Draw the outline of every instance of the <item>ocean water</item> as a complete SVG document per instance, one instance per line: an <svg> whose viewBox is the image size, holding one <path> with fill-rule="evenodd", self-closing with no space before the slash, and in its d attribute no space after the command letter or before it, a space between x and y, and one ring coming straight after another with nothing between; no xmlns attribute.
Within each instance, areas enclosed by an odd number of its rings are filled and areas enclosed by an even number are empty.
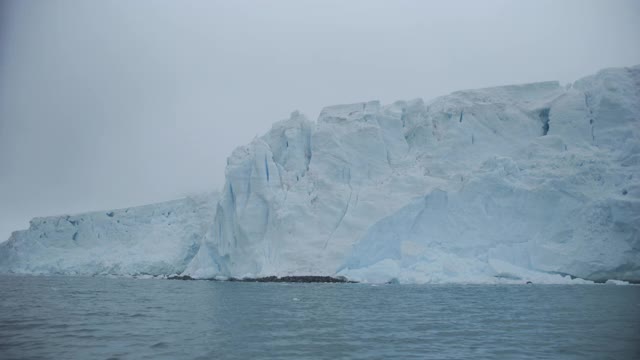
<svg viewBox="0 0 640 360"><path fill-rule="evenodd" d="M0 359L390 359L640 359L640 286L588 285L434 285L298 284L118 279L109 278L0 276Z"/></svg>

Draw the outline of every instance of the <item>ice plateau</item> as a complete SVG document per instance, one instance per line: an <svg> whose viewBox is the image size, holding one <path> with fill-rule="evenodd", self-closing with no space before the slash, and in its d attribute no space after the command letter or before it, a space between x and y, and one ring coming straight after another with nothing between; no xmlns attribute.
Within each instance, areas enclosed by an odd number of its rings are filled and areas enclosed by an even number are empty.
<svg viewBox="0 0 640 360"><path fill-rule="evenodd" d="M339 275L362 282L438 283L455 282L476 283L531 282L554 283L617 280L640 282L640 66L608 69L565 86L549 82L461 91L426 102L421 100L399 101L383 107L377 101L326 107L314 123L295 111L289 119L275 123L268 133L235 150L228 160L225 186L219 194L115 211L35 219L28 230L14 232L8 241L0 244L0 272L25 273L152 275L183 274L198 278L303 275Z"/></svg>

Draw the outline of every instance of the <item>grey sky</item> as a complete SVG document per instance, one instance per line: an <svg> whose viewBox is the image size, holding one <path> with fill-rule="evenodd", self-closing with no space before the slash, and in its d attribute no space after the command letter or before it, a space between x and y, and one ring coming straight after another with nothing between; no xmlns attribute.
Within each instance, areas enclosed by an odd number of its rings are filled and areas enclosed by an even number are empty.
<svg viewBox="0 0 640 360"><path fill-rule="evenodd" d="M640 1L272 1L0 1L0 242L13 230L26 228L31 217L131 206L175 198L191 193L222 188L226 158L231 152L298 108L314 121L323 106L377 99L383 102L420 97L427 99L460 89L549 80L572 81L606 67L640 64Z"/></svg>

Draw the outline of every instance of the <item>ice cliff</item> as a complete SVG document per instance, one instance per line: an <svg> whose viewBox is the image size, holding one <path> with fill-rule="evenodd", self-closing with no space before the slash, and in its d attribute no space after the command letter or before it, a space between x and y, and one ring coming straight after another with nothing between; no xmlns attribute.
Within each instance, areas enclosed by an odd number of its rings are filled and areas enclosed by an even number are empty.
<svg viewBox="0 0 640 360"><path fill-rule="evenodd" d="M31 221L29 230L14 232L8 241L0 244L0 272L41 274L94 275L146 275L173 274L182 272L198 252L202 238L213 218L217 197L216 193L132 208L67 216L36 218Z"/></svg>
<svg viewBox="0 0 640 360"><path fill-rule="evenodd" d="M0 245L0 271L49 273L184 274L196 277L252 277L274 275L342 275L357 281L422 283L447 282L570 282L573 277L592 280L618 279L640 281L640 66L621 69L608 69L565 86L550 82L461 91L426 102L421 100L401 101L385 106L372 102L326 107L315 123L296 112L261 137L235 150L228 160L225 186L218 198L190 199L112 212L33 220L29 230L15 232L9 241Z"/></svg>

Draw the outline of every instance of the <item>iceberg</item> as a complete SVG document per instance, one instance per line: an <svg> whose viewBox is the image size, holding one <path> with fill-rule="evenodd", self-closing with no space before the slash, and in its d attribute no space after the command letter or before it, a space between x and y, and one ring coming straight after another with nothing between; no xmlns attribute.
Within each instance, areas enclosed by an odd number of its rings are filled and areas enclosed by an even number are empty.
<svg viewBox="0 0 640 360"><path fill-rule="evenodd" d="M196 278L333 275L364 282L437 283L457 282L474 283L570 283L611 280L640 282L640 65L629 68L606 69L565 86L549 82L460 91L426 102L420 99L383 105L376 101L326 107L314 123L296 111L288 119L275 123L268 133L235 150L228 159L225 186L219 194L117 211L111 217L101 213L33 220L28 230L15 232L7 243L0 244L0 272L43 273L187 275ZM168 211L174 216L170 226L164 216ZM117 215L128 227L113 222Z"/></svg>

